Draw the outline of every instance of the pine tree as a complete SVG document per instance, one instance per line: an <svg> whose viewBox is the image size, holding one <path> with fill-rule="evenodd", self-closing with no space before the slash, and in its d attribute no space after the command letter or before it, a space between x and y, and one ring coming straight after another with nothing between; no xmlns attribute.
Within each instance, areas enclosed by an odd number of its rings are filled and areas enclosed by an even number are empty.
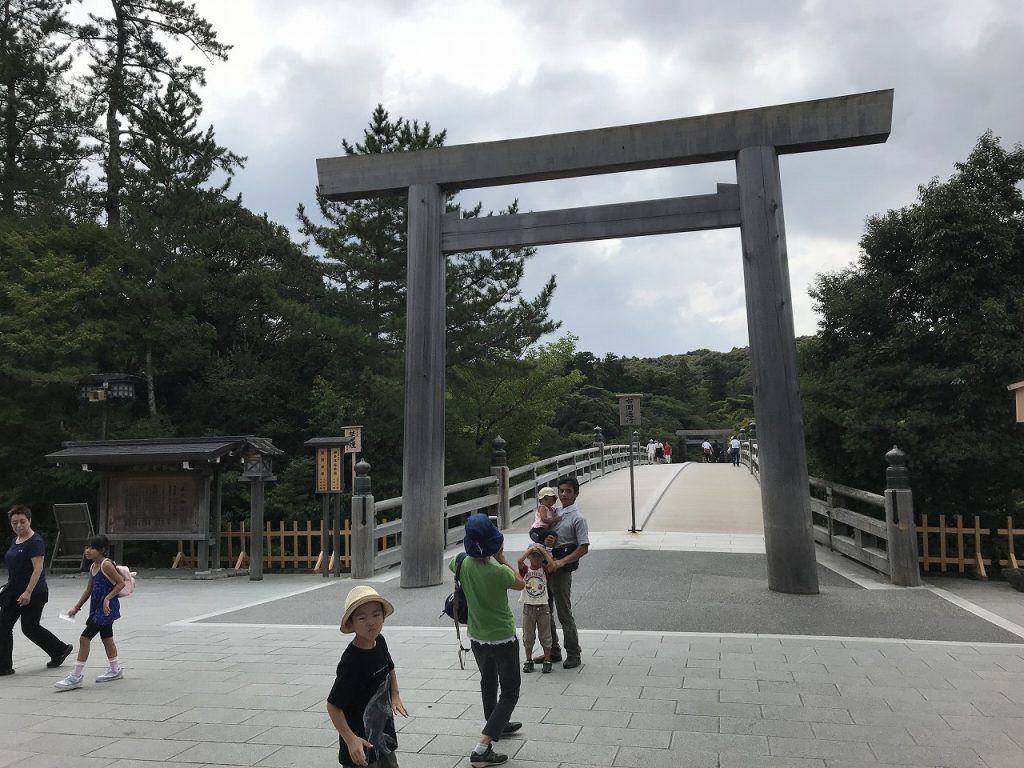
<svg viewBox="0 0 1024 768"><path fill-rule="evenodd" d="M131 138L146 120L146 111L172 90L185 106L198 112L202 104L196 88L205 85L205 69L202 65L187 63L171 49L187 45L209 60L226 60L230 47L219 42L211 25L196 12L195 7L180 0L110 0L111 17L90 14L91 24L80 26L78 34L91 58L91 74L85 79L89 98L103 116L99 135L105 184L103 205L109 228L121 228L126 181L133 167L141 162Z"/></svg>
<svg viewBox="0 0 1024 768"><path fill-rule="evenodd" d="M394 197L339 203L317 196L319 223L300 206L298 213L302 233L310 238L322 256L325 276L337 293L338 321L351 331L336 337L343 366L331 374L343 380L351 403L379 403L373 409L357 404L348 423L364 423L368 455L386 456L384 468L375 463L375 477L397 470L396 440L400 440L406 311L406 197ZM478 366L471 383L476 394L487 389L484 372L491 376L495 392L504 378L523 375L522 362L530 347L558 326L546 315L556 285L553 277L533 299L522 298L520 287L526 261L535 253L534 249L524 248L453 254L447 257L447 365L450 370L464 366ZM356 155L411 151L443 146L446 132L433 133L430 125L391 116L378 104L360 142L341 142L346 155ZM449 454L458 455L457 441L471 440L475 447L484 438L466 433L461 427L478 420L464 414L465 418L449 419ZM460 397L459 385L470 380L452 376L450 396L457 403ZM467 216L480 216L480 205L463 213Z"/></svg>
<svg viewBox="0 0 1024 768"><path fill-rule="evenodd" d="M146 267L137 280L140 317L140 341L144 346L139 364L147 380L150 414L157 413L155 373L159 370L190 370L212 338L212 330L200 319L208 275L208 230L196 224L210 216L204 209L218 206L228 188L232 172L244 160L217 144L212 129L197 130L200 108L172 83L162 94L147 99L139 113L137 126L124 146L136 163L124 168L123 234L139 251ZM218 185L213 178L218 172L224 177Z"/></svg>
<svg viewBox="0 0 1024 768"><path fill-rule="evenodd" d="M0 0L0 215L69 213L84 206L80 169L88 150L81 141L92 119L82 100L75 93L68 82L72 58L67 54L72 30L64 12L69 0Z"/></svg>

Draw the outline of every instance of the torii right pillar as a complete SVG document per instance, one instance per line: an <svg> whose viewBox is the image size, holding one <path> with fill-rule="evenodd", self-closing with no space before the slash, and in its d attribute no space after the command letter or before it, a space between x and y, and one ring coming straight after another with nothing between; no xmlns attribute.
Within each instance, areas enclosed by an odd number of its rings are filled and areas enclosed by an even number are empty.
<svg viewBox="0 0 1024 768"><path fill-rule="evenodd" d="M749 341L752 357L752 379L759 448L759 464L769 589L794 594L817 594L819 589L809 497L808 473L800 401L793 316L778 156L775 146L751 146L739 150L736 161L740 200L741 234Z"/></svg>

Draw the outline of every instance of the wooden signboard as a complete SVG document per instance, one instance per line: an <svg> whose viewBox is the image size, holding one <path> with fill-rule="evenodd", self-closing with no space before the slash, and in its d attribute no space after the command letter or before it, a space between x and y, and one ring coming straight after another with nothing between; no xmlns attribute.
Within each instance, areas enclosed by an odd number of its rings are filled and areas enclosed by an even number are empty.
<svg viewBox="0 0 1024 768"><path fill-rule="evenodd" d="M639 426L641 423L640 402L641 394L621 394L617 396L619 400L619 406L620 426L629 427Z"/></svg>
<svg viewBox="0 0 1024 768"><path fill-rule="evenodd" d="M339 492L343 490L342 483L342 466L343 462L342 455L342 448L333 446L330 450L330 491Z"/></svg>
<svg viewBox="0 0 1024 768"><path fill-rule="evenodd" d="M347 426L342 428L343 436L354 438L354 442L350 445L345 446L345 453L350 454L361 454L361 435L362 425L356 425L354 426Z"/></svg>
<svg viewBox="0 0 1024 768"><path fill-rule="evenodd" d="M194 538L206 534L205 528L208 521L203 509L205 477L195 474L164 473L113 475L109 478L108 502L105 533L113 539L150 539Z"/></svg>
<svg viewBox="0 0 1024 768"><path fill-rule="evenodd" d="M329 448L317 448L316 453L316 493L325 493L330 490L329 463Z"/></svg>

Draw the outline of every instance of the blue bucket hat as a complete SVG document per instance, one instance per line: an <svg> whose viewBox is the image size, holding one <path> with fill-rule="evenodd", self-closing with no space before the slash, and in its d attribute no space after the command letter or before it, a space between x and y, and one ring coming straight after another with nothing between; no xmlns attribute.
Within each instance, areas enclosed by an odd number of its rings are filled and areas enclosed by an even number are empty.
<svg viewBox="0 0 1024 768"><path fill-rule="evenodd" d="M467 519L465 526L465 532L464 547L467 554L472 557L490 557L502 549L504 539L503 535L486 514L472 514Z"/></svg>

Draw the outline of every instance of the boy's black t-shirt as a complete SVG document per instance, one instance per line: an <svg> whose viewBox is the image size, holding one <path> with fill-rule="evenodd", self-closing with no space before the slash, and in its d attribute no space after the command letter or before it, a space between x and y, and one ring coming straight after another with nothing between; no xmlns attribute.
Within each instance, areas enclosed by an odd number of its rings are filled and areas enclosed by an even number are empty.
<svg viewBox="0 0 1024 768"><path fill-rule="evenodd" d="M337 667L336 680L327 699L328 703L343 711L349 726L355 734L374 744L374 749L367 749L366 759L370 764L379 759L379 754L393 752L397 745L397 740L390 694L390 672L395 666L383 636L378 636L375 647L369 650L362 650L350 642ZM339 763L349 766L353 765L347 746L340 737Z"/></svg>

